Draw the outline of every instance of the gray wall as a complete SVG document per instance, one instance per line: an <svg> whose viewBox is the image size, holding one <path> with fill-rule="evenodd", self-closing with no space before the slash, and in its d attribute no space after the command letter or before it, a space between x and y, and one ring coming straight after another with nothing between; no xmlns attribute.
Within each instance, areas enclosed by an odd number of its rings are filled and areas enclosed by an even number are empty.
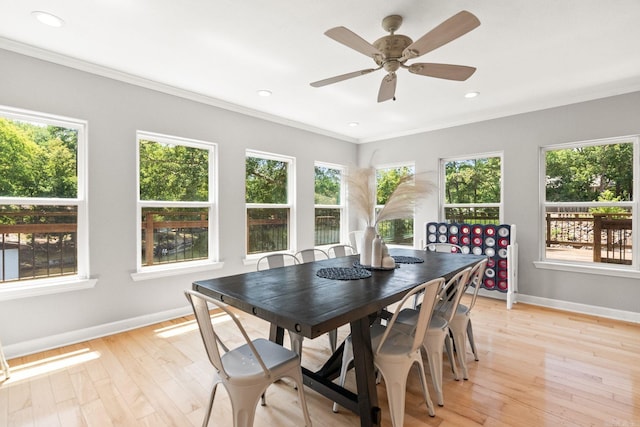
<svg viewBox="0 0 640 427"><path fill-rule="evenodd" d="M0 337L9 354L55 344L56 339L65 340L83 336L67 332L88 329L97 333L110 330L98 326L109 324L116 328L127 328L127 319L135 319L131 324L140 323L140 318L187 307L182 291L195 280L256 269L244 264L244 158L246 149L261 150L296 157L298 235L295 248L313 247L314 160L347 165L356 161L357 145L173 96L3 50L0 50L1 77L0 82L0 104L13 107L88 120L89 158L90 266L91 276L99 279L95 288L86 290L0 302ZM129 275L136 270L136 129L218 143L219 156L220 256L225 265L222 270L134 282ZM29 345L14 345L31 341Z"/></svg>
<svg viewBox="0 0 640 427"><path fill-rule="evenodd" d="M504 153L505 222L517 224L520 250L520 300L578 310L602 308L605 312L640 313L640 283L633 279L536 269L533 265L538 253L538 148L544 145L640 133L640 93L636 93L357 146L350 143L259 119L6 51L0 49L0 104L14 107L83 119L89 121L89 189L91 274L100 280L93 289L0 302L0 336L7 352L11 356L129 327L187 309L181 292L195 280L254 269L244 265L244 155L246 149L262 150L296 157L297 161L298 248L313 246L313 161L321 161L348 165L354 162L379 164L415 161L418 171L437 171L439 158L499 151ZM135 135L136 129L215 142L219 149L220 258L225 264L222 270L136 282L129 275L135 271L136 249L135 228L136 194ZM434 194L418 211L416 224L437 219L437 198ZM416 244L423 238L421 227Z"/></svg>
<svg viewBox="0 0 640 427"><path fill-rule="evenodd" d="M520 300L626 318L638 321L640 310L640 281L636 279L538 269L532 263L538 260L539 212L539 147L562 143L640 134L640 92L607 98L425 133L362 145L359 155L361 162L369 162L372 157L374 163L415 161L417 172L433 171L435 179L439 159L443 158L489 152L502 152L504 156L504 218L506 223L516 224L519 249L519 284ZM416 224L437 220L438 210L437 195L433 195L418 213ZM422 229L420 239L425 237ZM618 310L632 313L617 313Z"/></svg>

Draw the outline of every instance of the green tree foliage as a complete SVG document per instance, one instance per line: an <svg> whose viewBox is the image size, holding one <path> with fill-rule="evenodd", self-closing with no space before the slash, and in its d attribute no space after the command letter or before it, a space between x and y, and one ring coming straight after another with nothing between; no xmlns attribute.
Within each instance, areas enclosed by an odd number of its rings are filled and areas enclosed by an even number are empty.
<svg viewBox="0 0 640 427"><path fill-rule="evenodd" d="M415 172L412 167L402 166L402 167L383 169L378 169L376 172L376 204L380 205L384 205L390 196L397 187L401 179L406 176L411 175Z"/></svg>
<svg viewBox="0 0 640 427"><path fill-rule="evenodd" d="M554 150L546 152L546 201L554 202L621 201L630 201L632 196L633 176L633 143L621 143Z"/></svg>
<svg viewBox="0 0 640 427"><path fill-rule="evenodd" d="M406 166L376 170L376 205L384 205L398 185L401 179L409 175L414 175L414 168ZM409 219L399 219L383 221L378 222L377 231L387 243L410 245L413 240L413 218Z"/></svg>
<svg viewBox="0 0 640 427"><path fill-rule="evenodd" d="M208 201L208 189L209 151L205 149L189 147L182 145L170 145L144 140L140 140L140 196L142 200L175 201Z"/></svg>
<svg viewBox="0 0 640 427"><path fill-rule="evenodd" d="M0 196L11 197L32 197L73 198L77 197L77 159L76 154L78 134L76 130L16 121L0 118Z"/></svg>
<svg viewBox="0 0 640 427"><path fill-rule="evenodd" d="M284 204L288 203L287 185L288 166L287 162L248 156L246 158L246 203L274 204Z"/></svg>
<svg viewBox="0 0 640 427"><path fill-rule="evenodd" d="M445 192L445 203L500 203L500 197L501 167L499 157L490 157L467 160L447 162L445 166L446 183Z"/></svg>
<svg viewBox="0 0 640 427"><path fill-rule="evenodd" d="M315 168L315 204L330 205L340 205L341 170L318 166L317 166Z"/></svg>

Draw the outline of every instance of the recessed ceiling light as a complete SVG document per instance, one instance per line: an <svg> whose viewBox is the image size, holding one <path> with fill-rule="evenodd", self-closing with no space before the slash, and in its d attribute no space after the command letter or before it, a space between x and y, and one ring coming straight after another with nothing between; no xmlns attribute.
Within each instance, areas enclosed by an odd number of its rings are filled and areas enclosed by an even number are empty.
<svg viewBox="0 0 640 427"><path fill-rule="evenodd" d="M471 91L473 92L469 92L464 95L466 99L467 98L473 98L477 97L480 93L476 91Z"/></svg>
<svg viewBox="0 0 640 427"><path fill-rule="evenodd" d="M259 96L264 97L268 97L272 95L272 92L268 90L258 90L257 93Z"/></svg>
<svg viewBox="0 0 640 427"><path fill-rule="evenodd" d="M351 127L355 127L359 126L359 123L357 122L350 122L348 125Z"/></svg>
<svg viewBox="0 0 640 427"><path fill-rule="evenodd" d="M64 24L64 20L50 13L42 11L33 11L31 14L40 22L46 25L53 27L62 27Z"/></svg>

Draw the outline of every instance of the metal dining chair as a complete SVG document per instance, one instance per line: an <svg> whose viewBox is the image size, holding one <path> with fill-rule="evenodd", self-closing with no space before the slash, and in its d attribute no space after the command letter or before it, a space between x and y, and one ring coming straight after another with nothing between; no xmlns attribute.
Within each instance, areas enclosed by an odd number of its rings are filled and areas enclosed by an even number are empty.
<svg viewBox="0 0 640 427"><path fill-rule="evenodd" d="M468 374L466 362L466 343L468 338L475 360L479 361L472 330L471 317L471 311L475 303L482 281L488 261L488 259L483 259L473 266L471 270L466 284L462 290L462 298L464 298L470 286L473 286L473 291L470 295L470 300L468 304L463 304L461 301L457 306L455 313L449 325L453 338L454 346L462 369L463 379L468 379Z"/></svg>
<svg viewBox="0 0 640 427"><path fill-rule="evenodd" d="M305 263L312 262L329 258L328 254L324 251L316 248L306 249L297 252L295 256L299 259L300 263ZM337 345L337 329L328 332L328 337L331 350L332 354L336 351ZM304 339L300 336L301 341ZM302 341L300 347L300 349L302 345Z"/></svg>
<svg viewBox="0 0 640 427"><path fill-rule="evenodd" d="M404 296L392 317L385 326L378 322L373 325L370 330L373 351L374 365L384 380L386 387L392 423L394 427L403 427L407 378L411 369L414 364L418 365L421 384L429 415L435 417L435 410L428 391L421 352L421 348L433 311L438 293L445 281L442 277L417 286ZM418 292L423 294L423 302L412 326L409 331L402 325L397 326L396 321L403 306ZM353 350L351 336L346 339L343 353L341 371L339 379L339 385L344 386L346 374L350 363L353 359ZM338 405L334 402L333 411L338 412Z"/></svg>
<svg viewBox="0 0 640 427"><path fill-rule="evenodd" d="M320 249L314 248L306 249L298 251L295 255L298 259L300 263L306 263L320 260L329 258L328 254L324 251Z"/></svg>
<svg viewBox="0 0 640 427"><path fill-rule="evenodd" d="M327 252L330 258L342 257L357 254L357 250L353 246L344 244L338 244L340 245L335 245L329 248Z"/></svg>
<svg viewBox="0 0 640 427"><path fill-rule="evenodd" d="M287 265L295 265L300 263L299 259L294 255L287 253L277 253L266 255L260 258L257 263L257 271L261 271L270 269L283 267ZM288 330L291 349L297 353L301 358L302 354L302 345L304 337L298 333Z"/></svg>
<svg viewBox="0 0 640 427"><path fill-rule="evenodd" d="M442 377L443 353L445 344L454 375L454 379L458 380L459 376L455 360L450 332L450 325L462 295L462 290L468 281L471 266L455 274L440 290L436 299L436 306L423 341L423 347L427 355L434 389L436 390L438 405L444 406L442 386ZM405 308L400 311L397 322L408 327L414 327L418 320L419 309ZM424 300L418 306L424 305Z"/></svg>
<svg viewBox="0 0 640 427"><path fill-rule="evenodd" d="M307 407L303 387L303 381L300 360L296 353L268 340L262 338L251 340L237 317L222 303L194 290L188 290L184 293L192 306L209 360L215 369L213 386L208 406L203 423L203 427L208 425L218 384L222 383L228 393L232 405L234 427L252 427L255 416L255 409L260 399L265 406L264 393L271 384L283 378L289 378L295 382L306 426L312 426ZM230 317L245 341L243 345L230 349L225 345L222 337L217 334L210 317L209 309L210 305L220 309Z"/></svg>
<svg viewBox="0 0 640 427"><path fill-rule="evenodd" d="M287 253L276 253L272 254L266 255L259 259L256 266L258 271L274 268L283 267L286 265L290 265L299 264L300 262L298 258L295 255Z"/></svg>
<svg viewBox="0 0 640 427"><path fill-rule="evenodd" d="M5 380L10 378L10 373L8 364L2 347L2 343L0 341L0 369L4 374L4 376Z"/></svg>

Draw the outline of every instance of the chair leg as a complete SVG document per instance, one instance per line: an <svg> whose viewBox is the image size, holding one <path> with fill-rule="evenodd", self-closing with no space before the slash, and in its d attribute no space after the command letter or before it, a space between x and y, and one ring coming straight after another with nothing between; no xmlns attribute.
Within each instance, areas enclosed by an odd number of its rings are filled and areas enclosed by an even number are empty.
<svg viewBox="0 0 640 427"><path fill-rule="evenodd" d="M337 329L334 329L328 333L329 342L332 354L333 353L335 353L337 346Z"/></svg>
<svg viewBox="0 0 640 427"><path fill-rule="evenodd" d="M350 337L348 337L344 344L343 351L341 368L339 380L338 384L343 388L346 378L346 376L349 364L354 358L353 354L353 350ZM334 413L338 413L338 404L334 402L332 409Z"/></svg>
<svg viewBox="0 0 640 427"><path fill-rule="evenodd" d="M265 390L263 385L257 385L259 386L238 387L240 388L230 387L226 387L232 404L233 418L233 427L252 427L254 423L256 407Z"/></svg>
<svg viewBox="0 0 640 427"><path fill-rule="evenodd" d="M389 364L384 366L384 370L380 369L383 378L385 382L389 407L390 415L393 427L403 427L405 408L406 386L408 372L407 365L410 369L411 365L406 363L402 364Z"/></svg>
<svg viewBox="0 0 640 427"><path fill-rule="evenodd" d="M291 346L291 350L295 352L301 359L302 355L302 346L304 337L301 335L291 331L289 331L290 342Z"/></svg>
<svg viewBox="0 0 640 427"><path fill-rule="evenodd" d="M203 421L203 427L207 427L208 425L216 392L217 388L218 382L215 382L212 389L211 393L207 410L205 414L205 417Z"/></svg>
<svg viewBox="0 0 640 427"><path fill-rule="evenodd" d="M2 370L4 374L5 380L10 378L10 373L8 364L2 348L2 344L0 341L0 370Z"/></svg>
<svg viewBox="0 0 640 427"><path fill-rule="evenodd" d="M421 362L423 361L421 360L417 362L420 376L421 384L423 390L423 394L427 406L428 412L431 417L435 416L435 411L434 406L429 393L426 381L426 376L424 366Z"/></svg>
<svg viewBox="0 0 640 427"><path fill-rule="evenodd" d="M444 342L445 342L447 348L447 352L449 356L450 363L454 374L454 378L457 382L460 378L459 374L455 360L455 357L453 357L454 352L453 351L453 341L450 336L448 332L445 336Z"/></svg>
<svg viewBox="0 0 640 427"><path fill-rule="evenodd" d="M462 376L464 380L468 380L468 374L466 362L466 341L465 330L463 329L454 328L452 331L453 339L453 343L456 351L457 358L462 370Z"/></svg>
<svg viewBox="0 0 640 427"><path fill-rule="evenodd" d="M471 319L469 319L467 326L467 335L472 351L474 355L475 361L479 361L479 360L475 343L473 333L471 321Z"/></svg>
<svg viewBox="0 0 640 427"><path fill-rule="evenodd" d="M428 334L423 345L427 357L433 384L436 394L437 402L439 406L443 406L444 404L442 388L442 363L444 339L441 333L435 334Z"/></svg>
<svg viewBox="0 0 640 427"><path fill-rule="evenodd" d="M305 422L305 427L312 427L312 424L309 413L303 388L303 381L301 369L294 378L293 374L291 377L297 385L297 388L300 404Z"/></svg>

